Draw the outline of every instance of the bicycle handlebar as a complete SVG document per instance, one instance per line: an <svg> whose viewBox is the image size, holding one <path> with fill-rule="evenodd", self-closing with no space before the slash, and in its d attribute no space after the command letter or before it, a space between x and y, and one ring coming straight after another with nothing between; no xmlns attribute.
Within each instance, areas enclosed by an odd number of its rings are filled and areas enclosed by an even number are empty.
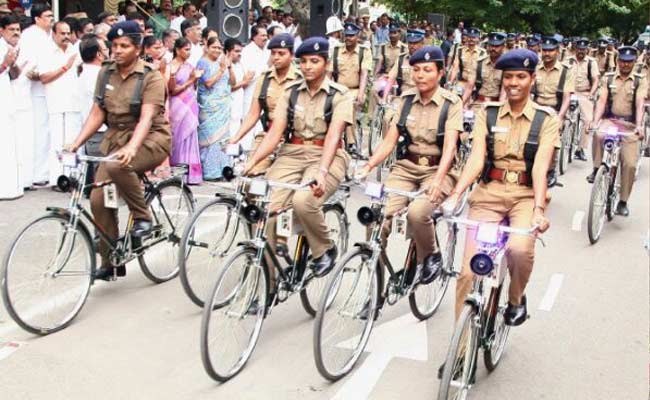
<svg viewBox="0 0 650 400"><path fill-rule="evenodd" d="M302 183L298 184L294 184L282 182L266 180L267 179L256 178L240 177L238 178L246 183L250 183L254 181L266 181L269 187L282 189L286 189L290 190L295 191L303 190L316 183L315 179Z"/></svg>

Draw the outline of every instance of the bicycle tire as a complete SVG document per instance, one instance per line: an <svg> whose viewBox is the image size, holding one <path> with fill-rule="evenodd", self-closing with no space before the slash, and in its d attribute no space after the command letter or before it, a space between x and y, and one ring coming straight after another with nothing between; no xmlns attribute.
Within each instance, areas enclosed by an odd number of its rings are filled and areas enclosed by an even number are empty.
<svg viewBox="0 0 650 400"><path fill-rule="evenodd" d="M610 177L609 181L610 185L607 192L608 193L607 198L606 216L608 221L612 221L616 214L616 209L618 202L620 198L620 185L622 166L622 160L617 167L616 165L615 174L613 181L611 175L611 169L610 172Z"/></svg>
<svg viewBox="0 0 650 400"><path fill-rule="evenodd" d="M454 331L446 357L438 394L438 400L456 399L457 397L449 397L449 392L452 387L451 383L455 371L457 356L462 349L461 347L464 337L464 333L468 327L471 336L468 340L469 352L466 348L463 360L463 368L462 370L463 380L466 380L464 390L466 394L469 390L469 383L471 376L474 372L478 353L478 335L477 328L472 326L472 321L476 315L476 311L474 305L466 304L463 309L455 325ZM469 356L470 360L469 366L466 366L464 360Z"/></svg>
<svg viewBox="0 0 650 400"><path fill-rule="evenodd" d="M378 264L371 267L364 266L363 263L372 257L371 250L358 248L349 251L330 275L326 288L321 297L314 325L313 345L314 359L318 371L325 379L334 382L348 374L356 364L364 349L370 336L374 323L376 308L380 293L380 285L377 273ZM341 367L333 368L329 363L328 345L323 341L334 337L323 333L330 316L349 316L353 320L363 320L358 316L366 302L369 302L370 314L362 324L358 337L347 335L341 339L335 339L332 348L336 351L341 352L348 347L352 346L351 355L344 360ZM339 311L337 307L338 303L337 298L344 290L344 278L343 274L349 272L357 276L349 276L353 279L352 290L360 289L363 296L365 290L366 297L352 305L352 309ZM361 258L361 264L356 272L354 268L347 265L357 257ZM360 284L361 274L365 272L370 274L367 285ZM349 301L351 294L343 302L343 306L350 306ZM364 271L365 268L373 268L369 271ZM346 343L352 341L351 345Z"/></svg>
<svg viewBox="0 0 650 400"><path fill-rule="evenodd" d="M322 292L327 281L325 276L321 277L314 277L303 290L301 290L299 295L303 309L312 317L317 315L318 304L310 299L320 299ZM347 250L349 236L348 227L347 216L341 205L337 204L326 204L323 209L324 214L327 222L327 214L335 213L338 225L339 239L336 244L339 254L346 254ZM303 258L306 262L307 257Z"/></svg>
<svg viewBox="0 0 650 400"><path fill-rule="evenodd" d="M243 235L242 240L250 238L250 232L247 224L239 215L234 213L236 204L235 200L226 198L215 198L204 205L193 214L191 222L186 226L179 248L180 265L179 276L184 291L190 300L199 307L204 307L204 300L212 287L214 281L219 275L218 267L222 265L225 258L238 244L238 234ZM199 274L200 263L203 253L200 249L204 246L202 239L203 233L207 235L214 231L210 229L202 230L201 221L206 221L206 215L210 217L219 206L224 206L228 211L226 218L226 226L222 235L212 242L212 237L207 237L205 245L208 251L207 256L211 257L207 265L206 274ZM208 227L212 229L212 218L209 219ZM235 225L231 225L232 218L236 218ZM221 214L217 213L216 219Z"/></svg>
<svg viewBox="0 0 650 400"><path fill-rule="evenodd" d="M565 160L567 148L568 140L570 135L568 127L565 126L562 133L561 141L561 145L558 159L558 163L559 171L560 175L564 175L566 171L566 165Z"/></svg>
<svg viewBox="0 0 650 400"><path fill-rule="evenodd" d="M587 225L588 236L591 244L595 244L599 239L604 225L604 220L606 212L606 205L608 194L608 179L607 177L608 171L606 167L601 165L597 171L592 186L589 205ZM602 216L594 214L600 209ZM603 205L599 205L600 201L602 201ZM603 199L599 199L601 195Z"/></svg>
<svg viewBox="0 0 650 400"><path fill-rule="evenodd" d="M54 314L48 307L44 307L45 302L38 302L34 305L22 310L12 290L12 281L16 279L13 275L13 262L20 263L20 258L16 255L21 239L27 237L28 232L41 223L51 220L54 227L67 229L70 220L68 215L51 213L40 217L27 224L15 237L4 259L2 267L2 299L8 313L17 325L28 332L39 335L47 335L64 329L74 320L84 306L90 291L96 266L95 252L92 240L84 224L78 220L76 234L82 239L77 243L83 243L87 251L80 250L81 256L85 252L87 265L79 271L81 278L78 286L81 290L80 294L71 309L60 319L48 325L40 324L30 321L41 314L41 309L46 309L48 317ZM30 269L35 269L35 264L40 261L57 262L60 256L64 256L64 267L57 267L59 273L63 270L73 254L77 241L74 237L70 248L65 248L68 232L59 232L56 240L45 240L41 243L27 243L25 265L29 264ZM65 290L52 298L46 295L42 297L57 300L53 303L60 305L61 301L73 296L72 290ZM47 252L52 243L56 253L53 258L48 257ZM55 277L41 273L35 274L42 278L46 279L54 281ZM43 288L39 287L37 294L43 295ZM38 245L38 251L34 252L34 245ZM64 235L61 240L60 233Z"/></svg>
<svg viewBox="0 0 650 400"><path fill-rule="evenodd" d="M489 346L484 347L483 354L484 364L489 372L494 371L502 358L507 342L510 327L506 325L503 316L507 303L507 276L502 283L497 288L492 291L487 307L486 333L486 337L494 335L494 339L490 342Z"/></svg>
<svg viewBox="0 0 650 400"><path fill-rule="evenodd" d="M200 347L202 363L207 374L213 379L222 383L231 379L242 371L252 354L258 341L266 314L269 292L268 270L262 265L246 265L244 270L235 281L236 288L226 292L228 296L223 300L217 297L231 270L235 268L237 259L244 256L250 261L256 259L257 249L245 247L241 247L228 258L221 273L214 285L209 298L210 302L206 301L203 311L201 326ZM233 319L244 320L256 300L258 301L255 315L256 319L246 347L235 359L232 366L224 372L216 364L217 360L213 358L214 354L212 350L226 346L211 346L211 325L218 323L212 319L223 310L224 317L231 317L239 311L240 315ZM244 298L242 306L246 308L242 314L243 307L234 310L230 309L231 302L239 299L242 289L247 290L252 286L253 298ZM223 337L231 334L222 329L215 329ZM248 283L248 279L253 279L253 283ZM251 274L250 267L255 269ZM237 270L234 275L237 277Z"/></svg>
<svg viewBox="0 0 650 400"><path fill-rule="evenodd" d="M178 276L180 268L180 259L184 257L173 247L179 246L181 236L188 221L194 209L194 199L191 191L187 185L183 185L179 180L175 179L161 182L156 189L147 199L147 205L151 211L154 225L162 225L165 230L162 236L167 236L167 239L154 245L157 249L161 244L172 247L165 257L157 257L158 249L154 257L146 256L152 252L153 247L138 256L138 262L143 273L148 279L157 284L166 282ZM175 196L179 196L175 210L164 205L162 198L164 190L171 189L179 191L165 198L174 201ZM155 265L157 258L162 260L160 269ZM162 212L156 210L156 201L157 199ZM179 208L182 202L186 210Z"/></svg>

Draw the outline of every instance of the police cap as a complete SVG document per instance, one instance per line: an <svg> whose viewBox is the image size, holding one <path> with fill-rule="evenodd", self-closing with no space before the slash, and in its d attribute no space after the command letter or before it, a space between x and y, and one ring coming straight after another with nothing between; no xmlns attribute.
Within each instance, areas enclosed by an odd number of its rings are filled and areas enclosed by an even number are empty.
<svg viewBox="0 0 650 400"><path fill-rule="evenodd" d="M543 38L541 45L542 50L554 50L558 48L559 43L557 39L553 36L547 36Z"/></svg>
<svg viewBox="0 0 650 400"><path fill-rule="evenodd" d="M136 21L132 20L130 21L124 21L114 24L108 33L107 38L110 42L118 38L127 36L141 39L143 33L139 25Z"/></svg>
<svg viewBox="0 0 650 400"><path fill-rule="evenodd" d="M419 63L440 61L444 61L444 55L442 51L439 47L435 46L424 46L416 51L409 59L409 63L411 66Z"/></svg>
<svg viewBox="0 0 650 400"><path fill-rule="evenodd" d="M588 39L583 37L584 38L578 38L575 43L577 49L585 49L589 48L590 42Z"/></svg>
<svg viewBox="0 0 650 400"><path fill-rule="evenodd" d="M469 37L480 37L481 33L481 31L477 28L472 27L467 29L466 34Z"/></svg>
<svg viewBox="0 0 650 400"><path fill-rule="evenodd" d="M497 46L503 45L508 36L505 33L501 32L493 32L488 35L488 45ZM512 38L513 40L514 38L514 34Z"/></svg>
<svg viewBox="0 0 650 400"><path fill-rule="evenodd" d="M269 50L274 49L288 49L292 50L294 46L294 39L292 35L287 33L281 33L274 36L269 42L267 47Z"/></svg>
<svg viewBox="0 0 650 400"><path fill-rule="evenodd" d="M399 32L400 30L400 25L398 23L392 22L389 26L389 32Z"/></svg>
<svg viewBox="0 0 650 400"><path fill-rule="evenodd" d="M423 30L419 29L408 29L407 32L407 36L406 38L407 42L411 43L415 43L419 42L423 40L425 36L425 32Z"/></svg>
<svg viewBox="0 0 650 400"><path fill-rule="evenodd" d="M300 57L306 55L315 55L313 54L324 56L326 59L328 56L329 48L329 44L328 40L322 37L311 37L303 41L295 53L295 56L299 58Z"/></svg>
<svg viewBox="0 0 650 400"><path fill-rule="evenodd" d="M521 49L515 49L504 54L499 57L495 64L495 68L503 71L522 70L532 72L534 72L539 60L537 54L531 50L519 48Z"/></svg>
<svg viewBox="0 0 650 400"><path fill-rule="evenodd" d="M527 45L530 46L536 46L540 44L540 39L533 35L530 35L526 40Z"/></svg>
<svg viewBox="0 0 650 400"><path fill-rule="evenodd" d="M351 36L356 35L360 32L360 28L355 24L351 23L345 23L344 26L344 35Z"/></svg>
<svg viewBox="0 0 650 400"><path fill-rule="evenodd" d="M635 61L637 57L638 53L638 51L635 47L631 46L622 46L618 48L619 57L618 55L619 60L628 62L631 61Z"/></svg>

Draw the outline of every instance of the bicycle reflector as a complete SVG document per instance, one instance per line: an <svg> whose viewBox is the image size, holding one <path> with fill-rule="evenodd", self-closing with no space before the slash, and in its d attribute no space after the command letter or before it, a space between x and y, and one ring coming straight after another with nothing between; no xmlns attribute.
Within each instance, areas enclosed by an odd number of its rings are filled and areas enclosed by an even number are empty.
<svg viewBox="0 0 650 400"><path fill-rule="evenodd" d="M222 174L223 178L227 181L231 181L233 180L235 176L233 168L229 166L225 166L222 170Z"/></svg>
<svg viewBox="0 0 650 400"><path fill-rule="evenodd" d="M372 223L376 222L378 218L378 214L370 207L364 206L359 209L357 213L357 217L360 223L365 226L371 225Z"/></svg>
<svg viewBox="0 0 650 400"><path fill-rule="evenodd" d="M470 262L470 267L473 273L477 275L484 276L489 275L492 271L494 267L494 264L492 260L487 254L480 253L473 256Z"/></svg>
<svg viewBox="0 0 650 400"><path fill-rule="evenodd" d="M57 182L57 187L63 192L69 192L71 191L73 187L75 187L77 183L76 179L72 178L69 177L65 175L62 175L58 177Z"/></svg>
<svg viewBox="0 0 650 400"><path fill-rule="evenodd" d="M242 212L243 215L246 220L251 223L256 223L260 221L262 217L262 210L257 206L253 204L252 204L245 207Z"/></svg>

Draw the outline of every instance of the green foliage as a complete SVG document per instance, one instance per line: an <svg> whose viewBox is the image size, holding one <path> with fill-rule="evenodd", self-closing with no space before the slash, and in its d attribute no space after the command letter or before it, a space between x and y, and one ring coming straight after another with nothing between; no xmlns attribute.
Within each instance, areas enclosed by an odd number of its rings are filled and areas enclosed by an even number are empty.
<svg viewBox="0 0 650 400"><path fill-rule="evenodd" d="M486 30L499 29L510 32L515 31L551 33L558 31L567 36L585 36L594 37L601 33L607 32L625 40L634 40L650 20L650 0L378 0L393 10L420 19L428 13L441 13L450 17L448 24L454 25L459 21L464 21L466 26L477 26Z"/></svg>

